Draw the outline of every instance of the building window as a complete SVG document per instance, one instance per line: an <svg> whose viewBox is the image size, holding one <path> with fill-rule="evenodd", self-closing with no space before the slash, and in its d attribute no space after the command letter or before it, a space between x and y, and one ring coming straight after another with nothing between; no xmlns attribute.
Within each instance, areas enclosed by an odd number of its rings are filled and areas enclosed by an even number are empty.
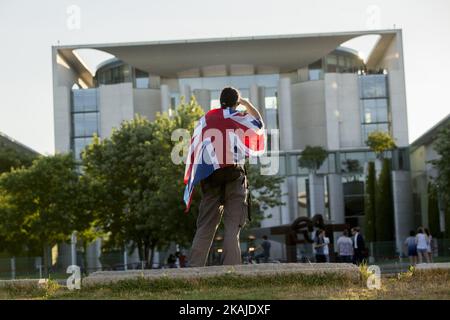
<svg viewBox="0 0 450 320"><path fill-rule="evenodd" d="M369 134L375 131L390 132L389 109L389 103L387 85L387 75L381 74L377 74L375 75L361 75L359 79L361 110L362 137L364 145L367 140Z"/></svg>
<svg viewBox="0 0 450 320"><path fill-rule="evenodd" d="M138 69L134 69L134 73L135 77L134 78L134 82L135 88L149 88L149 74L146 72L142 71Z"/></svg>
<svg viewBox="0 0 450 320"><path fill-rule="evenodd" d="M308 66L308 79L311 81L315 80L319 80L323 79L323 72L322 59L319 60L313 63Z"/></svg>
<svg viewBox="0 0 450 320"><path fill-rule="evenodd" d="M80 154L86 146L92 142L92 139L95 134L99 134L99 124L98 101L97 89L78 89L72 90L72 96L71 119L72 123L71 138L71 149L77 161L81 159Z"/></svg>

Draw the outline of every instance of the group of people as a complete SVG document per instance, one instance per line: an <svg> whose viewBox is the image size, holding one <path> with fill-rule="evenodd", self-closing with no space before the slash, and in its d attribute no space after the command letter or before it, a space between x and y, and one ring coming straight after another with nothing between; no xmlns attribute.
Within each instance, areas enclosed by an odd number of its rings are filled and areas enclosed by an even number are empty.
<svg viewBox="0 0 450 320"><path fill-rule="evenodd" d="M428 263L432 262L432 236L427 228L419 227L417 233L413 230L410 231L410 236L405 240L404 244L407 250L411 265L419 263L427 262Z"/></svg>
<svg viewBox="0 0 450 320"><path fill-rule="evenodd" d="M355 227L351 229L351 238L348 230L344 230L343 234L338 239L336 245L338 256L340 262L360 264L367 258L367 252L364 240L359 227ZM330 241L328 237L326 237L325 230L321 229L316 231L313 246L316 262L321 263L330 261L329 256L329 245Z"/></svg>
<svg viewBox="0 0 450 320"><path fill-rule="evenodd" d="M170 254L167 259L167 266L170 268L179 268L177 267L183 268L187 266L186 256L179 251L178 251L174 254Z"/></svg>

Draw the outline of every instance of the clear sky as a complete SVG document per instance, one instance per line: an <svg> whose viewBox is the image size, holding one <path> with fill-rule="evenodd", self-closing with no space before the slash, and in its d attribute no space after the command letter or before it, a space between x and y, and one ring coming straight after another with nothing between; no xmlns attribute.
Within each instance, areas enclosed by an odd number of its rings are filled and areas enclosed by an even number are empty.
<svg viewBox="0 0 450 320"><path fill-rule="evenodd" d="M351 31L374 29L403 28L403 33L410 142L414 140L450 112L450 104L448 100L450 64L450 0L316 0L312 1L292 0L235 0L223 1L201 0L81 0L42 0L38 1L0 0L0 131L45 154L54 153L51 51L52 45L165 40L221 37ZM80 9L79 27L70 20L73 5Z"/></svg>

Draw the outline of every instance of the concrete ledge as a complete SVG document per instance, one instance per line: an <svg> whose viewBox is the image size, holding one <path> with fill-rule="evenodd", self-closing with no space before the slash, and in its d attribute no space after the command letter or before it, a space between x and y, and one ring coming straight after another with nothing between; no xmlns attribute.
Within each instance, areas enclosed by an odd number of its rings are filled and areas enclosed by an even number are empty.
<svg viewBox="0 0 450 320"><path fill-rule="evenodd" d="M441 263L427 263L417 264L416 266L416 270L428 270L441 269L450 270L450 262L443 262Z"/></svg>
<svg viewBox="0 0 450 320"><path fill-rule="evenodd" d="M122 280L143 279L153 280L158 279L192 279L228 275L234 275L251 277L273 275L298 274L309 274L313 275L326 274L337 274L342 276L351 280L358 280L360 276L359 268L353 264L335 263L313 263L309 264L305 263L268 263L266 264L257 264L229 266L216 266L189 268L158 269L119 271L101 271L95 272L82 280L83 286L87 286L99 284L108 284L118 282Z"/></svg>
<svg viewBox="0 0 450 320"><path fill-rule="evenodd" d="M19 288L17 287L29 288L43 286L49 280L47 279L16 279L14 280L0 280L0 288L10 287L14 287Z"/></svg>

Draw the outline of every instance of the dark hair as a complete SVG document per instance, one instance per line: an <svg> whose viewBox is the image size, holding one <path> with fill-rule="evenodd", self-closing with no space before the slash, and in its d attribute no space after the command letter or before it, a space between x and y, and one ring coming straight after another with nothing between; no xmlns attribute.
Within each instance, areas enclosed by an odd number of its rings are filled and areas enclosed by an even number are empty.
<svg viewBox="0 0 450 320"><path fill-rule="evenodd" d="M417 233L424 233L423 228L421 227L419 227L417 231Z"/></svg>
<svg viewBox="0 0 450 320"><path fill-rule="evenodd" d="M345 236L348 236L349 234L348 228L347 230L346 228L343 232L344 237Z"/></svg>
<svg viewBox="0 0 450 320"><path fill-rule="evenodd" d="M410 236L415 236L416 234L414 230L411 230L410 232Z"/></svg>
<svg viewBox="0 0 450 320"><path fill-rule="evenodd" d="M430 233L428 228L424 228L424 230L428 237L429 235L430 237Z"/></svg>
<svg viewBox="0 0 450 320"><path fill-rule="evenodd" d="M316 237L318 237L321 233L325 231L326 230L320 229L319 228L316 232Z"/></svg>
<svg viewBox="0 0 450 320"><path fill-rule="evenodd" d="M222 109L229 107L234 107L237 103L240 95L237 89L236 89L232 87L227 87L222 90L220 97L220 104Z"/></svg>
<svg viewBox="0 0 450 320"><path fill-rule="evenodd" d="M268 239L267 235L263 235L262 237L265 241L266 240Z"/></svg>

